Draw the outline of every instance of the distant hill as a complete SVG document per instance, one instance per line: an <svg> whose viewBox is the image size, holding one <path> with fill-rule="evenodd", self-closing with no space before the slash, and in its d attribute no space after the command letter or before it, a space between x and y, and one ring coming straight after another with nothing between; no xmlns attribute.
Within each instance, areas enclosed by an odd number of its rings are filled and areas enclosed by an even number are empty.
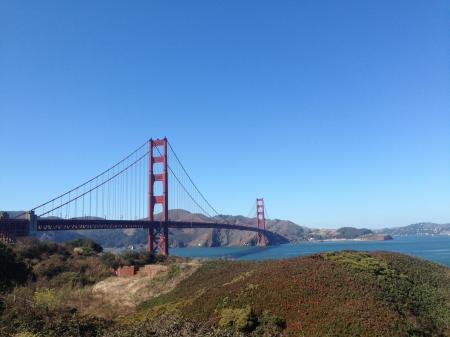
<svg viewBox="0 0 450 337"><path fill-rule="evenodd" d="M439 224L428 222L423 222L401 227L387 228L378 231L376 232L381 232L386 234L395 235L431 235L450 234L450 224Z"/></svg>
<svg viewBox="0 0 450 337"><path fill-rule="evenodd" d="M354 239L364 235L373 234L371 230L363 228L361 229L356 228L352 227L341 227L343 228L339 228L336 232L336 238L347 239Z"/></svg>
<svg viewBox="0 0 450 337"><path fill-rule="evenodd" d="M390 239L394 236L413 235L450 235L450 223L440 224L429 222L424 222L398 227L391 227L374 230L352 227L343 227L336 229L326 228L322 229L305 227L288 220L272 219L266 219L266 227L278 235L275 241L280 242L290 242L295 243L307 241L314 241L338 239L354 239L377 240ZM239 231L203 229L170 230L170 244L174 247L199 246L207 247L220 246L230 246L253 245L256 241L255 233ZM70 232L69 231L38 233L39 237L59 242L84 237L94 239L106 247L125 247L129 245L138 245L147 243L145 230L132 229L109 231L101 230ZM196 214L183 210L169 210L171 219L186 221L210 221L211 219L201 214ZM238 224L243 224L251 226L255 226L255 218L240 216L222 215L214 219L221 221ZM7 211L10 217L23 215L25 211Z"/></svg>

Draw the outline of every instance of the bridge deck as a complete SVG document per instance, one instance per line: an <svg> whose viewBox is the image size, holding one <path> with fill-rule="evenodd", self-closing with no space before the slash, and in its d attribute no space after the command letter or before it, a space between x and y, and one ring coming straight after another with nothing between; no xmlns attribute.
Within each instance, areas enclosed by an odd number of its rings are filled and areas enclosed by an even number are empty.
<svg viewBox="0 0 450 337"><path fill-rule="evenodd" d="M37 231L81 230L110 229L145 228L161 226L163 223L160 221L132 220L116 220L94 219L55 219L37 218ZM190 228L206 228L227 229L249 231L262 233L267 235L271 233L270 231L249 226L229 224L225 223L205 222L167 221L168 227L177 229ZM23 236L29 233L24 229L29 225L29 220L19 219L9 219L7 220L0 220L0 233L4 231L9 232L15 228L15 236ZM20 228L19 232L16 230Z"/></svg>

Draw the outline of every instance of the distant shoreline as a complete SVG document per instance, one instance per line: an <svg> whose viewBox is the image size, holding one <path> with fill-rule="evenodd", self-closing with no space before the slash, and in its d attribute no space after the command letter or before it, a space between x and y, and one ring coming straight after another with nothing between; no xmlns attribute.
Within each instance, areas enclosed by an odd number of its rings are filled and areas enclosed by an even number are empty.
<svg viewBox="0 0 450 337"><path fill-rule="evenodd" d="M307 242L331 242L352 241L389 241L395 239L390 235L373 235L369 237L348 238L335 238L319 240L311 240Z"/></svg>

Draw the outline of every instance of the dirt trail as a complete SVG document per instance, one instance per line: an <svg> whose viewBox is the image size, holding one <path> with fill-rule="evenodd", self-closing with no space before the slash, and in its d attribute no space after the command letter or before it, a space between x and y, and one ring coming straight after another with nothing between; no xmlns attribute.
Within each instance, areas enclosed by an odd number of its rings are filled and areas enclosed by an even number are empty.
<svg viewBox="0 0 450 337"><path fill-rule="evenodd" d="M168 266L158 265L148 266L141 271L136 275L131 277L110 277L96 284L92 290L93 295L101 300L109 302L114 305L129 307L134 307L139 303L145 300L168 292L175 288L177 284L191 275L199 268L201 262L193 261L186 263L175 263ZM147 268L153 269L151 273L148 272Z"/></svg>

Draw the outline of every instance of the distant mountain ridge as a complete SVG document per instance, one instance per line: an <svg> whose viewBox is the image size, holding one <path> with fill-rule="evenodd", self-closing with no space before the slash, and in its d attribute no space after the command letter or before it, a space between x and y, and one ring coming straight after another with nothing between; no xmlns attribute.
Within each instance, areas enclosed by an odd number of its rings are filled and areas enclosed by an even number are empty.
<svg viewBox="0 0 450 337"><path fill-rule="evenodd" d="M412 224L407 226L390 228L386 228L376 231L378 232L387 234L392 235L437 235L450 234L450 223L443 224L439 224L430 222L423 222L421 223Z"/></svg>
<svg viewBox="0 0 450 337"><path fill-rule="evenodd" d="M257 241L256 233L243 231L219 229L210 229L191 228L187 229L170 229L169 236L169 243L171 247L206 247L255 245ZM352 239L374 233L370 230L347 227L336 229L313 229L298 225L291 221L276 219L266 219L266 228L276 234L271 239L272 243L296 243L316 240L339 239ZM37 236L43 239L62 241L78 238L86 237L94 240L103 246L113 248L126 247L130 245L145 245L147 240L146 231L142 229L126 229L122 230L105 230L46 232L38 233ZM176 221L187 221L210 222L211 219L201 214L191 213L185 210L170 210L170 218ZM212 219L213 221L244 225L255 226L256 219L242 216L221 215ZM155 217L160 219L160 214Z"/></svg>

